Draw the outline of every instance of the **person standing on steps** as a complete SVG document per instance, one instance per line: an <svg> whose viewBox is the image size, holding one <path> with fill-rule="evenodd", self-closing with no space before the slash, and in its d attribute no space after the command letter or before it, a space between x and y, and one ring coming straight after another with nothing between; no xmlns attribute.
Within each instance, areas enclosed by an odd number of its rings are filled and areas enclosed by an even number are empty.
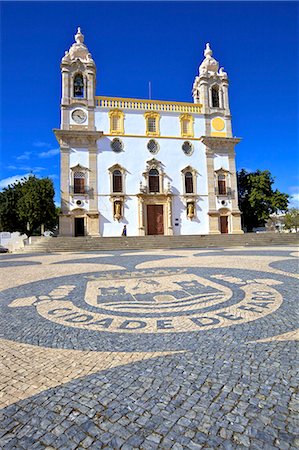
<svg viewBox="0 0 299 450"><path fill-rule="evenodd" d="M122 233L122 236L127 236L127 232L126 225L124 225Z"/></svg>

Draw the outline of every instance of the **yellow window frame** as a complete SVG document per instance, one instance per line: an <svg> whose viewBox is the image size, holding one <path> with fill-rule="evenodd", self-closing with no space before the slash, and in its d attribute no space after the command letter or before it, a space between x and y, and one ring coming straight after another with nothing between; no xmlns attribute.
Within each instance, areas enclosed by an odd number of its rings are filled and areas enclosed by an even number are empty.
<svg viewBox="0 0 299 450"><path fill-rule="evenodd" d="M188 114L184 114L180 115L181 136L181 137L186 138L193 138L194 136L194 119L192 115ZM186 121L188 122L187 131L187 133L184 129L184 122Z"/></svg>
<svg viewBox="0 0 299 450"><path fill-rule="evenodd" d="M146 136L156 137L160 136L160 130L159 126L160 120L160 114L159 114L155 112L149 112L144 114L146 125ZM155 119L155 126L156 130L154 132L150 130L149 131L148 123L148 119Z"/></svg>
<svg viewBox="0 0 299 450"><path fill-rule="evenodd" d="M116 110L112 110L109 112L110 126L110 134L113 135L123 135L124 133L124 119L125 115L121 110L115 109ZM119 122L119 127L118 129L114 129L113 124L113 122L115 118L117 118Z"/></svg>

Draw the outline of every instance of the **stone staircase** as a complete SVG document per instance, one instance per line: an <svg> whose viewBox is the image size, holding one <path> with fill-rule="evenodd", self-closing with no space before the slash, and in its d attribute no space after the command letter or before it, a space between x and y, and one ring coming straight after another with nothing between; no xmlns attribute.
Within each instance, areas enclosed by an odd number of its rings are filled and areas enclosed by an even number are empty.
<svg viewBox="0 0 299 450"><path fill-rule="evenodd" d="M259 233L248 233L243 235L229 235L225 234L217 235L199 235L177 236L159 236L127 237L55 237L51 238L47 237L42 237L32 245L25 246L19 253L42 253L65 252L80 252L101 251L124 250L141 250L164 249L189 248L200 248L244 246L260 246L283 245L295 245L299 243L299 234Z"/></svg>

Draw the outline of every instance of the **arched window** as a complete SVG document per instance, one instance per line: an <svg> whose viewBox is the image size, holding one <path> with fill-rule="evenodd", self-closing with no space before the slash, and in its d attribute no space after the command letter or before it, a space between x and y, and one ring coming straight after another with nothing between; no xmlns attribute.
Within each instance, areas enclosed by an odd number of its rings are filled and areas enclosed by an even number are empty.
<svg viewBox="0 0 299 450"><path fill-rule="evenodd" d="M193 176L191 172L186 172L185 175L185 192L186 194L190 194L194 193L193 186Z"/></svg>
<svg viewBox="0 0 299 450"><path fill-rule="evenodd" d="M226 195L226 179L225 175L221 174L219 174L218 177L218 191L219 195Z"/></svg>
<svg viewBox="0 0 299 450"><path fill-rule="evenodd" d="M118 193L122 192L122 174L120 170L114 170L113 173L113 193Z"/></svg>
<svg viewBox="0 0 299 450"><path fill-rule="evenodd" d="M76 171L78 172L74 172L74 193L77 194L84 194L85 192L85 174L84 172L80 172Z"/></svg>
<svg viewBox="0 0 299 450"><path fill-rule="evenodd" d="M158 192L160 191L159 186L159 173L157 169L151 169L149 172L149 192Z"/></svg>
<svg viewBox="0 0 299 450"><path fill-rule="evenodd" d="M212 94L212 107L219 107L219 87L216 85L215 84L212 88L211 92Z"/></svg>
<svg viewBox="0 0 299 450"><path fill-rule="evenodd" d="M74 80L74 97L80 98L84 97L84 85L83 78L82 74L76 74Z"/></svg>

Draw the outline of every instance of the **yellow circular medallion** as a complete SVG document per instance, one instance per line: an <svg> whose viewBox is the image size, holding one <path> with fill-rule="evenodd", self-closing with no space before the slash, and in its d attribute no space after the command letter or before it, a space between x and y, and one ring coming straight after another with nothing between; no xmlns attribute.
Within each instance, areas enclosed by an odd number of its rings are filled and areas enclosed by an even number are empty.
<svg viewBox="0 0 299 450"><path fill-rule="evenodd" d="M212 120L212 126L215 130L220 131L222 131L225 127L225 123L223 119L218 117L213 119Z"/></svg>

